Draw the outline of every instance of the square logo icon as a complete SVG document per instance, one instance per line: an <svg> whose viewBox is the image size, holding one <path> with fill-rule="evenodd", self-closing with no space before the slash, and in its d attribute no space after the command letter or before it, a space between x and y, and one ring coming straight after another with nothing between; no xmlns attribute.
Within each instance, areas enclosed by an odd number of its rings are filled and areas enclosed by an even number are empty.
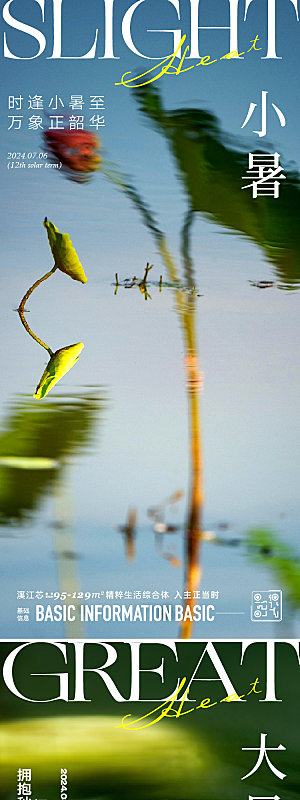
<svg viewBox="0 0 300 800"><path fill-rule="evenodd" d="M282 590L264 590L262 591L253 591L251 598L251 621L256 622L278 622L282 620Z"/></svg>

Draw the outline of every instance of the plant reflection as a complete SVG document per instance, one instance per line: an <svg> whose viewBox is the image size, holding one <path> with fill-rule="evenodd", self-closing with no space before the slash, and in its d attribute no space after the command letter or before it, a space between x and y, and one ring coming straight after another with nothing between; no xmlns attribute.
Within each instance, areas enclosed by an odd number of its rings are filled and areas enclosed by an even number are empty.
<svg viewBox="0 0 300 800"><path fill-rule="evenodd" d="M8 414L3 422L0 437L0 525L25 525L39 508L43 500L53 491L54 483L60 481L68 459L83 452L90 447L96 422L103 411L104 401L102 393L89 391L84 394L60 396L43 406L38 406L29 398L17 398L11 402ZM18 479L22 468L22 482Z"/></svg>
<svg viewBox="0 0 300 800"><path fill-rule="evenodd" d="M261 197L262 203L254 203L252 198L240 189L245 157L234 144L229 144L221 132L216 118L207 112L191 109L164 111L158 91L152 85L137 89L135 96L141 111L166 140L175 159L186 193L188 209L181 233L181 249L184 273L184 291L166 239L149 208L131 181L124 176L104 170L104 174L122 190L140 213L144 223L154 238L170 282L174 287L176 309L180 320L184 341L186 385L189 419L190 472L185 541L185 598L185 609L190 606L191 616L181 624L181 638L190 638L193 626L192 615L194 602L201 579L201 543L206 537L203 527L203 510L204 498L202 436L199 398L202 384L197 347L196 327L195 282L190 247L191 226L196 213L201 213L218 223L249 238L261 247L267 259L274 266L276 275L282 282L282 288L293 288L300 280L299 260L300 248L296 220L300 207L300 193L298 175L285 169L287 179L280 206L271 198ZM260 281L255 284L260 288L266 288L271 282ZM136 283L136 279L122 285L131 289ZM116 294L119 283L116 275Z"/></svg>
<svg viewBox="0 0 300 800"><path fill-rule="evenodd" d="M164 548L164 539L165 535L170 536L180 533L180 528L178 525L170 524L165 521L165 513L166 509L180 501L185 493L181 491L177 491L172 495L157 506L148 509L147 516L152 522L155 539L155 544L156 550L159 556L167 560L172 566L177 568L181 566L181 560L176 555L174 546L170 547L165 551Z"/></svg>
<svg viewBox="0 0 300 800"><path fill-rule="evenodd" d="M116 273L115 295L121 285L125 289L139 288L146 300L150 299L149 286L158 285L160 291L166 286L174 292L176 309L181 325L184 343L184 364L189 417L189 437L190 459L189 492L185 530L185 596L189 598L185 604L192 610L201 577L201 541L208 540L220 544L226 543L213 534L209 536L203 529L203 504L204 500L202 438L200 410L200 395L202 384L196 337L196 295L194 271L190 250L191 228L196 214L200 213L219 224L248 238L260 247L273 268L279 283L272 281L257 281L251 283L258 288L294 288L300 280L299 263L299 241L297 233L297 220L300 204L300 194L298 176L295 172L285 169L287 179L279 206L273 198L261 197L258 203L254 203L249 193L241 192L241 177L243 173L245 157L238 143L230 142L222 132L214 115L197 109L176 110L169 112L164 109L158 92L153 86L139 87L135 94L140 110L162 135L169 145L185 190L188 208L181 234L181 250L183 265L184 281L180 276L165 236L156 221L153 214L131 180L116 170L112 170L107 163L102 162L102 174L123 191L141 215L144 224L153 236L167 274L168 283L163 281L161 276L158 284L148 279L148 274L152 266L147 263L143 279L135 277L120 281ZM136 523L130 510L127 524L120 529L125 537L127 560L133 559ZM155 518L153 526L157 547L161 555L176 566L176 557L171 553L164 553L160 537L171 529L161 519ZM188 639L192 631L192 621L188 620L182 624L181 636Z"/></svg>
<svg viewBox="0 0 300 800"><path fill-rule="evenodd" d="M9 525L14 531L14 526L23 527L29 523L44 501L51 495L54 500L53 543L60 587L68 595L79 591L79 580L76 562L78 556L76 552L73 537L72 503L67 478L70 460L89 449L94 439L95 427L103 412L105 401L102 393L98 391L90 391L81 395L60 397L45 406L36 405L31 399L16 399L11 405L9 413L3 424L0 439L0 524L2 528L2 535L7 535ZM75 631L77 623L73 623L68 633L80 635L83 631L79 628Z"/></svg>
<svg viewBox="0 0 300 800"><path fill-rule="evenodd" d="M194 601L201 577L200 552L202 533L203 500L204 498L203 481L202 433L201 429L199 396L202 384L202 378L199 368L196 329L196 310L192 261L190 256L189 237L190 231L191 215L188 215L182 231L182 252L186 286L190 293L183 292L180 288L174 290L176 310L178 314L183 333L185 357L186 387L188 401L190 437L190 460L189 495L186 525L185 548L185 594L190 598L185 605L190 607L192 616ZM169 280L176 286L181 285L176 265L172 257L164 234L160 231L155 222L150 211L146 206L134 187L123 182L122 187L141 214L147 226L155 237L156 243L168 274ZM182 625L181 632L182 638L189 638L192 631L193 624L191 619L187 619ZM173 557L169 559L173 565L179 566Z"/></svg>
<svg viewBox="0 0 300 800"><path fill-rule="evenodd" d="M165 285L174 292L175 306L182 330L184 345L184 363L189 421L189 491L185 529L185 596L189 598L185 604L192 610L201 577L201 542L207 540L222 543L220 537L210 536L203 529L203 509L204 499L202 433L200 409L200 394L202 386L202 375L200 370L196 332L196 283L190 249L191 228L197 213L224 227L246 237L260 247L266 259L271 265L277 280L251 282L258 288L296 288L300 281L298 222L300 203L299 175L294 171L285 167L286 180L279 205L273 198L263 196L255 203L249 193L241 191L242 174L245 169L245 156L238 142L231 142L221 130L217 118L209 112L190 108L170 111L164 109L159 93L152 85L137 88L134 94L141 112L162 136L169 146L185 191L187 203L187 211L181 231L181 251L184 276L182 281L165 236L154 216L131 179L107 163L101 162L101 173L126 195L139 213L145 226L153 237L167 275L167 283L160 278L158 285L160 292ZM135 276L120 282L116 273L115 295L121 285L125 290L137 287L146 299L151 299L148 286L156 284L147 279L151 266L147 263L144 277L140 280ZM129 512L128 523L120 530L125 536L127 559L134 556L135 521L132 525ZM181 637L189 638L192 631L192 621L188 619L182 626ZM154 534L160 537L164 523L156 518L154 522ZM171 554L164 554L159 542L160 553L175 565L176 558Z"/></svg>
<svg viewBox="0 0 300 800"><path fill-rule="evenodd" d="M300 282L300 246L297 223L300 210L300 196L299 173L294 169L284 167L286 179L278 204L272 197L262 196L255 203L251 195L241 191L241 177L245 168L246 157L238 140L231 140L221 129L217 119L211 112L190 108L165 111L158 91L152 86L145 86L134 92L141 111L168 143L184 187L191 214L201 213L209 219L250 239L262 249L264 255L273 267L276 276L285 288L296 288Z"/></svg>
<svg viewBox="0 0 300 800"><path fill-rule="evenodd" d="M118 291L120 285L126 289L130 289L134 287L138 287L142 295L144 295L145 300L152 299L148 291L148 284L149 286L148 278L148 274L154 265L150 265L148 261L147 263L143 277L140 281L135 275L132 279L127 279L123 280L120 284L117 272L115 276L116 281L114 285L115 285L115 290L114 294L116 295Z"/></svg>
<svg viewBox="0 0 300 800"><path fill-rule="evenodd" d="M148 272L152 269L153 265L150 266L148 261L145 271L144 277L140 281L135 275L131 278L126 278L119 281L118 273L115 274L115 282L113 285L115 288L114 295L117 295L119 287L121 287L127 290L138 287L140 291L145 297L145 299L152 299L148 291L148 287L158 287L160 294L164 288L168 290L178 289L182 292L195 295L200 298L202 295L196 292L196 287L190 288L181 283L176 284L168 281L164 281L161 274L159 281L151 280L153 281L148 281Z"/></svg>
<svg viewBox="0 0 300 800"><path fill-rule="evenodd" d="M292 618L299 611L300 605L300 556L290 546L283 542L275 532L268 529L256 528L248 531L246 535L246 544L248 549L248 553L255 563L263 565L269 569L284 590L284 597L289 606Z"/></svg>
<svg viewBox="0 0 300 800"><path fill-rule="evenodd" d="M191 215L189 214L185 222L182 233L182 252L186 286L190 293L184 292L180 289L174 289L176 310L178 314L183 334L185 358L184 363L186 375L186 387L188 403L190 436L189 434L190 459L189 496L186 525L185 550L185 593L189 598L185 605L190 607L192 617L195 596L201 579L200 553L202 534L202 523L204 492L203 485L203 470L202 439L199 396L202 385L202 378L199 368L196 329L196 311L193 270L189 242ZM168 274L169 279L176 287L181 285L176 265L172 257L165 237L156 224L149 209L132 185L126 185L123 180L122 188L142 215L144 221L154 236L161 256ZM191 618L182 623L181 634L182 638L190 638L193 625ZM178 566L175 557L169 558L173 566Z"/></svg>
<svg viewBox="0 0 300 800"><path fill-rule="evenodd" d="M85 130L50 130L44 132L44 142L46 150L53 162L59 166L62 165L63 171L71 180L82 183L88 181L95 170L99 169L101 163L101 159L99 155L99 138L89 131Z"/></svg>
<svg viewBox="0 0 300 800"><path fill-rule="evenodd" d="M128 515L126 524L118 527L119 532L123 534L125 544L126 560L129 562L134 562L136 554L135 549L136 530L137 522L137 512L135 508L132 508L128 510Z"/></svg>
<svg viewBox="0 0 300 800"><path fill-rule="evenodd" d="M175 305L182 329L185 355L186 388L188 401L190 462L189 489L185 541L185 592L188 599L184 605L190 607L190 618L182 623L181 638L190 638L193 626L192 617L194 601L201 577L200 553L202 536L202 524L204 493L203 478L202 433L201 429L199 396L202 382L198 359L196 328L196 311L193 268L190 252L190 231L192 216L189 212L185 221L182 232L182 251L185 285L189 294L179 288L174 288ZM153 235L168 276L168 280L176 287L181 286L180 277L165 236L158 226L152 213L141 197L132 183L127 183L124 177L119 176L115 173L113 177L114 183L121 188L142 216L143 222Z"/></svg>

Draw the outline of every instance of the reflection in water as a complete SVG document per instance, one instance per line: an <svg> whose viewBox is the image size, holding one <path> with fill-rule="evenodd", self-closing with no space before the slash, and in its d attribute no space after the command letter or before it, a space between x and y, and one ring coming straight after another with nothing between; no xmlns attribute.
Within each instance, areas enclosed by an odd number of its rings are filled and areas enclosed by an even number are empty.
<svg viewBox="0 0 300 800"><path fill-rule="evenodd" d="M159 281L151 280L153 281L148 281L147 276L149 270L152 269L153 265L150 266L147 264L144 277L140 280L135 276L119 281L118 273L115 274L115 283L112 285L116 287L113 295L117 295L119 287L126 289L139 288L141 293L145 295L145 299L152 298L148 291L148 287L158 287L160 294L164 288L170 290L177 289L184 293L196 295L199 297L203 296L196 292L196 288L195 286L191 289L182 283L175 284L174 282L168 282L163 280L163 276L161 274Z"/></svg>
<svg viewBox="0 0 300 800"><path fill-rule="evenodd" d="M129 562L134 562L136 554L135 549L136 530L137 520L137 511L134 507L128 510L128 516L126 524L123 526L119 526L118 530L123 534L125 542L126 560Z"/></svg>
<svg viewBox="0 0 300 800"><path fill-rule="evenodd" d="M278 285L273 281L249 281L250 285L257 288L261 289L272 288Z"/></svg>
<svg viewBox="0 0 300 800"><path fill-rule="evenodd" d="M173 493L171 496L155 507L149 508L147 513L148 517L153 523L153 530L155 537L155 545L157 553L163 558L167 560L172 566L177 568L181 566L181 560L176 555L173 545L168 547L167 551L164 550L164 539L165 535L170 536L177 534L180 529L178 525L170 524L165 521L165 513L168 508L178 503L185 494L180 490Z"/></svg>
<svg viewBox="0 0 300 800"><path fill-rule="evenodd" d="M65 599L66 605L71 604L75 607L74 615L76 619L72 622L67 618L65 625L65 631L66 637L82 638L84 634L83 624L80 621L80 616L79 612L80 602L77 598L80 590L80 580L76 562L78 558L75 547L73 528L73 506L71 493L68 484L66 471L61 476L57 476L54 486L53 497L54 495L54 520L52 525L54 552L58 577L58 585ZM68 464L66 459L65 468Z"/></svg>
<svg viewBox="0 0 300 800"><path fill-rule="evenodd" d="M193 270L189 242L192 214L188 213L182 232L182 250L185 278L185 284L189 292L183 292L180 288L174 290L176 311L182 328L184 345L190 436L190 458L189 495L186 526L185 570L185 590L187 598L181 632L182 638L189 638L191 634L193 625L192 619L194 602L201 578L200 551L202 532L203 498L204 498L203 479L202 436L201 429L199 395L202 382L198 364L197 341L195 319L196 311ZM181 284L176 264L170 252L166 238L158 226L150 210L141 197L134 186L115 174L114 181L129 198L141 215L144 223L154 237L158 249L168 275L168 280L176 286Z"/></svg>
<svg viewBox="0 0 300 800"><path fill-rule="evenodd" d="M61 480L67 460L72 456L78 455L91 446L95 424L103 410L104 402L100 393L91 391L81 396L61 396L43 406L37 405L31 400L26 398L17 399L12 402L8 415L2 424L2 431L0 435L0 525L16 524L22 525L29 521L34 513L40 506L42 501L53 490L54 484ZM22 468L22 482L18 479Z"/></svg>
<svg viewBox="0 0 300 800"><path fill-rule="evenodd" d="M72 504L68 487L67 474L70 458L86 451L94 440L95 426L104 407L104 401L99 393L88 392L87 394L58 398L45 406L38 406L30 400L16 400L12 406L8 417L4 422L2 434L0 436L0 522L1 526L16 525L21 526L30 521L34 512L39 508L43 500L51 494L54 498L55 518L52 525L54 550L58 574L58 584L65 594L66 603L71 602L77 607L78 601L71 596L78 593L80 587L76 561L78 557L74 546ZM77 621L72 623L66 623L66 634L79 637L83 635L81 624ZM20 480L20 468L22 472L22 480Z"/></svg>
<svg viewBox="0 0 300 800"><path fill-rule="evenodd" d="M154 267L148 263L147 261L143 278L140 280L135 276L131 279L126 279L119 284L119 280L118 273L115 274L115 290L114 294L116 295L118 291L119 286L122 285L126 289L130 289L134 287L138 287L140 291L144 296L145 300L152 299L148 291L149 282L148 281L148 275L149 271Z"/></svg>
<svg viewBox="0 0 300 800"><path fill-rule="evenodd" d="M273 197L261 196L254 202L251 194L241 191L241 177L245 169L246 158L238 141L231 141L220 129L217 118L210 112L191 108L167 111L163 108L159 94L155 87L149 85L140 88L134 94L141 110L163 136L170 148L178 169L192 213L200 213L231 230L246 236L262 248L264 255L273 267L276 276L287 289L296 288L300 282L300 244L298 230L298 222L300 210L300 197L299 174L294 170L284 168L286 179L285 184L281 191L280 203L276 202Z"/></svg>
<svg viewBox="0 0 300 800"><path fill-rule="evenodd" d="M300 607L300 557L291 547L284 543L276 533L267 529L259 529L251 529L246 535L246 542L249 554L256 563L264 564L264 567L268 567L279 583L284 589L284 593L285 601L289 603L290 609L293 615Z"/></svg>
<svg viewBox="0 0 300 800"><path fill-rule="evenodd" d="M184 292L179 289L174 290L176 310L182 327L184 344L186 377L190 432L190 491L188 505L186 528L185 581L185 591L188 598L185 605L185 613L190 607L190 617L183 622L181 633L182 638L189 638L193 627L192 617L194 602L201 578L200 555L200 546L202 537L203 489L203 466L199 395L202 384L202 379L199 369L197 347L196 324L196 296L194 290L194 279L189 247L189 237L191 218L189 214L183 228L182 239L182 251L185 275L185 282L188 292ZM170 280L175 286L180 286L180 280L175 263L170 253L165 236L159 229L150 212L133 186L127 185L122 181L122 188L142 215L144 221L154 236ZM166 556L174 566L179 566L176 558Z"/></svg>
<svg viewBox="0 0 300 800"><path fill-rule="evenodd" d="M181 312L185 347L186 386L188 401L190 436L190 492L187 521L186 536L186 572L185 587L187 600L184 607L189 606L192 613L194 604L194 598L200 582L202 572L200 564L200 549L203 530L203 515L204 493L202 439L199 396L202 384L198 361L196 327L196 309L195 296L185 296L185 304ZM188 217L182 236L182 251L186 281L190 288L193 284L193 275L189 244L190 218ZM191 617L183 621L181 634L183 638L190 638L193 625Z"/></svg>
<svg viewBox="0 0 300 800"><path fill-rule="evenodd" d="M202 536L203 492L203 466L199 395L202 382L198 364L196 325L196 310L192 261L190 256L189 239L192 216L188 214L182 232L182 251L186 286L189 292L184 292L179 289L174 290L176 310L179 318L183 333L190 434L190 472L189 483L190 487L186 525L185 582L185 591L188 598L186 602L184 617L187 610L188 618L183 621L181 632L182 638L189 638L193 627L192 619L194 602L201 578L200 555L200 547ZM125 184L124 179L121 185L123 190L127 195L141 214L145 224L154 236L158 248L167 272L169 280L176 286L180 285L180 281L177 268L169 250L165 236L158 227L150 211L132 184Z"/></svg>
<svg viewBox="0 0 300 800"><path fill-rule="evenodd" d="M185 587L186 604L192 612L201 577L201 543L205 540L225 545L224 540L203 530L203 504L204 500L202 438L200 407L200 395L202 384L196 333L197 289L190 249L191 229L196 213L201 213L225 227L246 236L261 247L281 283L270 281L257 281L253 284L260 289L274 286L295 288L300 279L299 262L299 242L296 234L297 226L295 222L300 196L297 176L286 170L287 180L282 190L280 206L271 198L262 197L256 202L245 192L241 192L241 178L244 168L244 156L237 147L226 142L213 115L199 110L187 109L168 112L163 109L158 93L150 86L136 92L141 111L156 127L170 146L186 193L187 211L182 227L181 238L182 271L175 263L165 236L152 213L132 182L120 173L103 166L102 172L129 199L141 216L143 223L153 238L165 270L166 280L150 281L148 277L152 265L147 263L143 277L121 280L116 273L115 295L121 285L125 289L138 288L146 300L151 298L149 287L170 288L174 294L175 308L181 327L184 346L184 364L189 421L189 489L185 525ZM27 331L39 344L47 349L51 357L35 396L44 396L74 362L82 347L81 343L61 349L54 354L30 329L24 316L26 300L33 290L58 268L81 282L86 282L85 274L67 234L61 234L53 224L44 220L55 264L53 269L29 289L18 309L23 324ZM161 508L152 515L157 553L176 567L180 561L172 549L165 550L162 538L166 534L175 534L177 528L165 521ZM128 561L134 561L137 517L135 509L129 509L127 523L119 529L125 538L126 557ZM76 560L71 546L67 539L71 516L63 524L59 521L64 514L60 510L55 531L66 532L65 541L56 541L56 551L71 564ZM185 638L191 637L193 620L188 618L182 625L181 635ZM55 468L44 464L44 470L36 470L40 479L49 480ZM3 458L27 458L27 454L5 452ZM47 459L57 457L45 451L33 457ZM24 468L26 476L35 471ZM235 544L234 540L225 543Z"/></svg>
<svg viewBox="0 0 300 800"><path fill-rule="evenodd" d="M152 213L133 184L122 175L105 173L129 198L141 215L144 223L154 238L171 283L177 287L174 291L177 312L183 332L190 438L190 457L189 496L186 525L185 548L185 590L187 619L182 622L181 636L188 639L191 635L194 598L197 594L201 577L200 550L205 534L203 530L203 507L204 497L202 439L199 396L202 385L202 376L199 369L196 330L195 280L190 252L190 233L195 212L201 213L227 228L245 235L261 247L267 259L273 266L284 287L294 288L300 280L300 248L297 225L300 207L300 192L298 175L285 170L287 180L280 205L269 197L260 197L259 203L254 203L252 197L245 192L241 193L241 178L244 167L244 156L240 151L226 142L215 117L207 112L191 109L177 110L170 112L164 111L158 91L152 85L138 88L135 94L140 110L162 135L169 145L176 162L186 193L188 208L181 235L181 247L184 271L185 292L181 291L178 271L169 249L167 242ZM257 282L259 288L266 287L268 282ZM116 294L119 282L116 275ZM136 279L129 285L129 289L136 283Z"/></svg>
<svg viewBox="0 0 300 800"><path fill-rule="evenodd" d="M88 181L94 171L98 169L101 162L99 155L99 138L89 131L80 130L47 130L44 134L44 140L47 152L52 156L52 160L59 165L62 164L64 173L72 180L78 182L84 182Z"/></svg>

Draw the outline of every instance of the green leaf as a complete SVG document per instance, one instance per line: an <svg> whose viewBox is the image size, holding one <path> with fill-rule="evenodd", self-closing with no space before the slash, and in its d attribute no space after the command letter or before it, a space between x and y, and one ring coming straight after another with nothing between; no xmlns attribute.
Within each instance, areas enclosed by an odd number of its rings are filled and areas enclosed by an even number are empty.
<svg viewBox="0 0 300 800"><path fill-rule="evenodd" d="M19 396L11 401L8 412L1 424L0 439L0 527L18 524L20 531L55 487L62 487L67 462L70 457L79 456L88 451L94 440L95 427L100 423L106 403L105 396L92 390L79 392L77 387L76 393L70 393L69 389L62 395L57 391L43 403L36 403L35 399ZM47 461L50 468L45 469ZM22 473L18 472L22 464Z"/></svg>
<svg viewBox="0 0 300 800"><path fill-rule="evenodd" d="M299 559L297 553L290 545L285 543L274 531L262 528L250 529L246 534L246 541L253 559L264 566L265 569L268 568L273 572L280 586L284 587L286 597L293 606L299 608L300 606L300 568Z"/></svg>
<svg viewBox="0 0 300 800"><path fill-rule="evenodd" d="M171 800L183 798L183 786L185 800L194 800L199 796L199 776L208 773L218 762L216 754L211 752L203 737L200 745L192 732L182 728L178 731L162 721L146 730L147 736L137 735L133 747L131 735L120 726L121 716L88 716L82 714L71 718L57 717L33 719L29 723L27 719L9 720L0 724L1 749L0 757L1 785L7 795L11 786L11 775L17 772L21 751L24 762L31 764L37 783L45 781L50 788L49 794L54 795L54 776L57 763L67 763L78 787L93 780L104 788L105 796L137 799L142 796L149 798L167 797ZM74 730L80 731L80 735L74 737ZM116 752L119 760L116 766ZM49 740L53 746L49 749Z"/></svg>
<svg viewBox="0 0 300 800"><path fill-rule="evenodd" d="M26 457L16 456L4 456L0 458L0 466L2 466L13 469L30 470L47 470L56 468L58 465L57 460L46 458Z"/></svg>
<svg viewBox="0 0 300 800"><path fill-rule="evenodd" d="M44 398L57 382L71 369L78 359L84 345L83 343L78 343L57 350L51 357L45 369L41 379L35 391L34 396L39 399Z"/></svg>
<svg viewBox="0 0 300 800"><path fill-rule="evenodd" d="M298 172L290 168L283 168L286 179L282 183L279 200L264 195L253 201L250 189L242 190L242 178L248 165L248 154L242 152L239 140L231 142L222 130L216 117L207 111L193 108L182 108L169 111L163 107L159 93L153 86L145 86L136 90L135 96L141 110L167 142L174 158L177 172L184 186L190 211L202 214L216 223L243 235L257 244L262 250L266 259L272 264L276 277L280 279L286 288L294 288L300 281L300 240L299 235L300 185Z"/></svg>
<svg viewBox="0 0 300 800"><path fill-rule="evenodd" d="M56 226L45 218L44 223L44 227L46 228L50 246L52 252L56 267L68 275L73 279L86 284L87 280L84 270L70 239L69 235L65 233L60 233Z"/></svg>

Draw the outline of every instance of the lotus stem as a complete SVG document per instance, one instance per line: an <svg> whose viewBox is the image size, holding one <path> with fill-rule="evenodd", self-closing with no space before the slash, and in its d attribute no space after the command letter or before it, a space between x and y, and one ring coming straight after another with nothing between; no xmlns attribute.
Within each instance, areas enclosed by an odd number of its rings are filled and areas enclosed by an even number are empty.
<svg viewBox="0 0 300 800"><path fill-rule="evenodd" d="M26 320L24 315L25 307L26 302L32 293L40 284L46 280L56 271L57 267L55 265L52 269L39 279L29 288L24 296L21 301L17 310L21 321L24 327L31 337L41 346L46 349L50 356L52 356L53 352L50 347L39 338L31 329Z"/></svg>

